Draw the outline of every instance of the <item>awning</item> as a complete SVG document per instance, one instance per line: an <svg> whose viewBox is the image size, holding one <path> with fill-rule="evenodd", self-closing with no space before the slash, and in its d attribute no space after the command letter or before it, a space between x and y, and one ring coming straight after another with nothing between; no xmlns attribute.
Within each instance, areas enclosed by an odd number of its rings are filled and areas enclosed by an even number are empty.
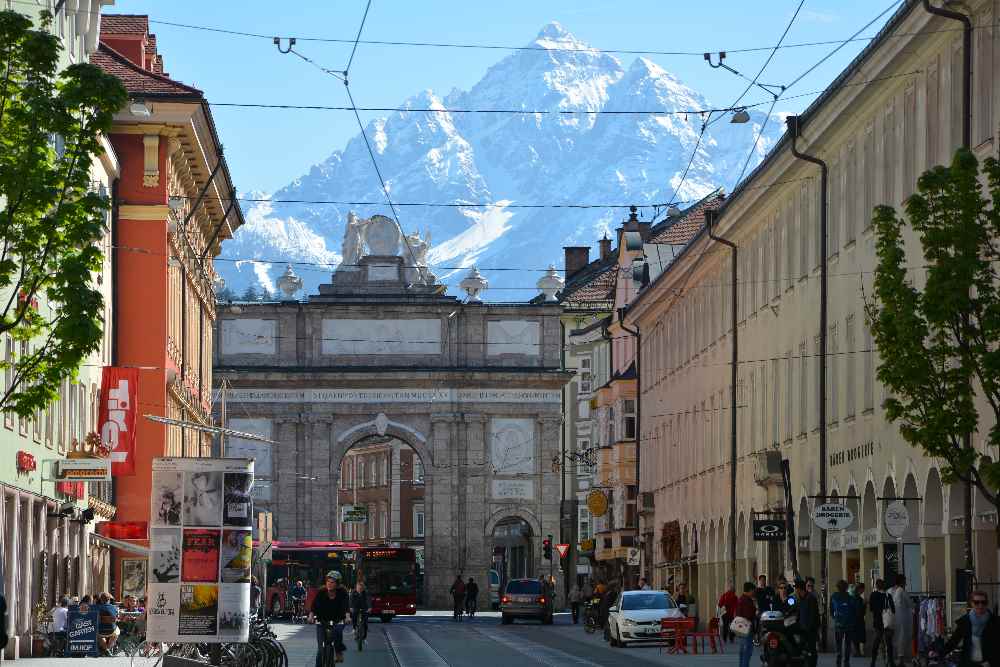
<svg viewBox="0 0 1000 667"><path fill-rule="evenodd" d="M149 547L137 545L132 543L103 536L96 533L91 533L91 538L106 544L109 546L138 555L148 557L151 552Z"/></svg>

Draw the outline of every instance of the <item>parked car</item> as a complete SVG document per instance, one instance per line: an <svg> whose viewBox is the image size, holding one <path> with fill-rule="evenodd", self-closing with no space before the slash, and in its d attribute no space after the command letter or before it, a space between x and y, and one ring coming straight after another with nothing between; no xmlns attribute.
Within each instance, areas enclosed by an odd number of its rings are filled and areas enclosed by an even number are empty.
<svg viewBox="0 0 1000 667"><path fill-rule="evenodd" d="M678 619L685 617L671 596L663 591L623 591L609 611L608 620L609 641L612 646L623 647L634 644L661 642L661 620L665 618Z"/></svg>
<svg viewBox="0 0 1000 667"><path fill-rule="evenodd" d="M533 579L513 579L508 582L500 601L502 624L511 624L515 618L536 618L544 624L552 624L553 618L554 606L551 593L544 587L540 581Z"/></svg>
<svg viewBox="0 0 1000 667"><path fill-rule="evenodd" d="M497 570L490 569L489 574L489 601L491 609L498 610L500 605L500 576Z"/></svg>

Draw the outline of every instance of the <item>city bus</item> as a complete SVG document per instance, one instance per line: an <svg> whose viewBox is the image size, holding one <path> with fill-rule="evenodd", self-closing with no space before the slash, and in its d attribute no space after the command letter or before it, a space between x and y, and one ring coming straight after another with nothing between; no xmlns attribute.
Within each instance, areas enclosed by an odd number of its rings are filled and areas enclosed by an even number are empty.
<svg viewBox="0 0 1000 667"><path fill-rule="evenodd" d="M377 547L363 547L358 550L356 562L358 576L362 578L370 595L372 603L372 616L379 616L383 623L390 622L396 615L415 615L416 611L419 570L416 560L416 552L409 548Z"/></svg>
<svg viewBox="0 0 1000 667"><path fill-rule="evenodd" d="M307 591L305 610L309 609L317 590L324 585L325 574L330 571L339 571L343 577L343 584L347 587L354 587L356 564L360 544L338 541L273 541L271 549L271 560L267 568L267 577L264 604L265 613L273 617L291 616L293 611L291 600L287 592L296 581L301 580Z"/></svg>

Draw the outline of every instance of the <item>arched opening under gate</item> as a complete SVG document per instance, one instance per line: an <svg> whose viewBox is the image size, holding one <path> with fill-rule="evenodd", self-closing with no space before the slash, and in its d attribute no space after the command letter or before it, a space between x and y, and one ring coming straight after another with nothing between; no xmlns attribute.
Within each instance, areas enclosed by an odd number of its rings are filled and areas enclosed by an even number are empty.
<svg viewBox="0 0 1000 667"><path fill-rule="evenodd" d="M534 550L532 548L532 530L530 524L521 517L511 516L501 520L495 525L492 535L492 569L498 575L501 592L509 580L521 578L535 578Z"/></svg>
<svg viewBox="0 0 1000 667"><path fill-rule="evenodd" d="M344 541L355 542L365 547L392 547L414 549L415 569L402 561L395 571L390 564L380 564L378 576L385 579L368 584L405 593L416 592L418 605L423 602L424 540L427 530L425 508L425 466L417 450L399 438L391 435L370 435L355 442L343 453L339 466L336 525L338 537Z"/></svg>

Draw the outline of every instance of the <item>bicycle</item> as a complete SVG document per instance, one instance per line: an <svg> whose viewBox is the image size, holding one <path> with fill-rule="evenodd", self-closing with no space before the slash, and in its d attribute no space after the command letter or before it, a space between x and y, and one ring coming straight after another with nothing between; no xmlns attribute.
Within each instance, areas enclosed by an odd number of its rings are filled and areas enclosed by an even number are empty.
<svg viewBox="0 0 1000 667"><path fill-rule="evenodd" d="M362 652L368 632L368 612L360 614L360 615L355 628L355 638L358 652Z"/></svg>
<svg viewBox="0 0 1000 667"><path fill-rule="evenodd" d="M466 613L468 617L473 618L477 610L478 602L476 598L471 598L466 600Z"/></svg>
<svg viewBox="0 0 1000 667"><path fill-rule="evenodd" d="M321 667L333 667L336 659L336 652L333 644L334 640L334 624L331 622L323 622L322 625L324 634L324 638L322 646L320 650L320 661L319 663Z"/></svg>

